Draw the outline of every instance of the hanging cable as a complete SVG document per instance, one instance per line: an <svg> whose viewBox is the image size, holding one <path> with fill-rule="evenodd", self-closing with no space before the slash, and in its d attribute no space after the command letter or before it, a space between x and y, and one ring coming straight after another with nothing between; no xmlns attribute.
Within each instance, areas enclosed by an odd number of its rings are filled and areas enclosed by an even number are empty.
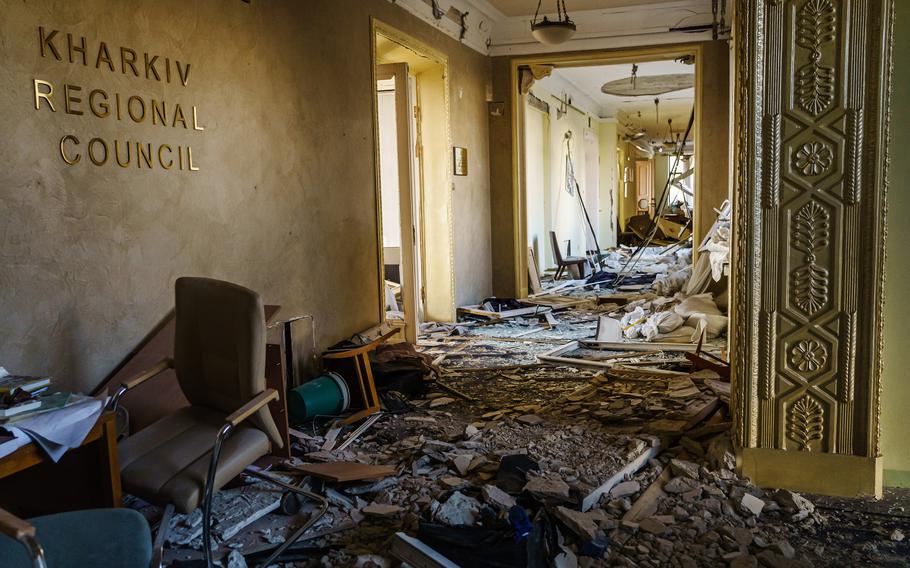
<svg viewBox="0 0 910 568"><path fill-rule="evenodd" d="M620 284L624 278L628 275L626 271L634 268L645 250L653 239L658 228L657 220L661 215L666 204L666 198L669 191L670 184L672 177L669 175L661 196L657 210L649 225L646 237L633 253L617 274L617 276L613 283L614 287ZM677 148L674 155L675 161L672 171L676 171L683 152L683 148L687 142L693 126L695 117L695 109L693 108L682 142Z"/></svg>

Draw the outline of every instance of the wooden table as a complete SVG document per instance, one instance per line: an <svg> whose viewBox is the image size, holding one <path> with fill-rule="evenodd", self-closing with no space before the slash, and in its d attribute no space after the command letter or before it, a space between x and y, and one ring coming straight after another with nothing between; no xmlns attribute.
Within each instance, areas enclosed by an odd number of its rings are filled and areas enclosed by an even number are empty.
<svg viewBox="0 0 910 568"><path fill-rule="evenodd" d="M33 441L0 460L0 507L21 511L29 516L79 509L103 507L120 507L122 501L115 421L115 413L103 412L80 446L70 450L55 464Z"/></svg>

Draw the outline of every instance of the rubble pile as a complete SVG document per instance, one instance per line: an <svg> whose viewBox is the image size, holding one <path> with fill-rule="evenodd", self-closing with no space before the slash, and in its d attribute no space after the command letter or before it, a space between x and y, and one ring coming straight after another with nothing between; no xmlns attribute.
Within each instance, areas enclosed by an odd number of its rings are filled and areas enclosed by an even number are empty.
<svg viewBox="0 0 910 568"><path fill-rule="evenodd" d="M705 253L693 268L690 248L646 249L626 290L587 286L584 282L549 283L549 293L521 302L489 299L465 311L457 324L424 324L416 347L434 370L430 388L406 398L352 435L357 423L341 431L323 420L297 426L290 460L276 460L262 467L328 499L328 510L276 561L283 566L355 566L359 567L448 566L441 559L462 567L579 566L766 567L904 565L910 552L910 509L869 512L784 490L762 490L737 475L731 438L729 369L723 361L726 326L723 295L706 291L711 280L721 279L726 256L726 225L719 220L702 249ZM249 480L243 485L223 489L216 498L214 536L225 566L239 568L262 561L275 547L317 513L316 505ZM172 565L198 560L201 546L201 514L175 517L169 558ZM629 260L630 248L608 253L603 267L618 273ZM341 475L317 474L328 467ZM621 336L604 340L611 330Z"/></svg>
<svg viewBox="0 0 910 568"><path fill-rule="evenodd" d="M551 401L511 399L509 406L490 412L488 402L474 404L463 400L433 409L427 406L397 415L386 414L347 450L324 452L325 437L314 435L295 441L296 458L287 464L289 470L299 463L350 462L391 466L396 473L378 480L347 483L307 481L307 486L329 497L329 510L293 550L310 562L330 566L396 566L398 561L389 553L399 531L412 535L461 566L523 566L531 553L543 554L553 566L817 566L842 553L818 543L831 521L805 497L788 491L763 491L737 476L728 432L703 435L691 428L691 435L647 434L647 425L683 408L679 399L711 400L713 391L692 380L698 393L673 398L672 378L655 381L627 381L594 372L582 386L565 386L563 394L548 391ZM251 543L232 547L243 555L278 542L290 531L288 518L274 512L247 528ZM520 560L484 563L485 549L466 545L481 534L483 543L495 542ZM585 498L619 472L619 477L588 509L583 506ZM626 425L597 414L602 405L625 417ZM532 546L529 539L536 529L554 537ZM625 467L650 450L651 454L636 471ZM305 505L296 518L300 524L312 510ZM452 536L457 544L448 549L440 534ZM515 534L526 530L528 534L516 547ZM887 547L901 546L888 532ZM198 538L182 545L199 548Z"/></svg>

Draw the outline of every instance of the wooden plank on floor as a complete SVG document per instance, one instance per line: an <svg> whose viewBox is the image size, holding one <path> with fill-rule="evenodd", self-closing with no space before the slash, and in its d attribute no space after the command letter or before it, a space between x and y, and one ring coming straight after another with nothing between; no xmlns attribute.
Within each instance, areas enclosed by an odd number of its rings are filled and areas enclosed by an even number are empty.
<svg viewBox="0 0 910 568"><path fill-rule="evenodd" d="M336 482L341 482L365 480L379 479L396 474L396 468L391 466L363 464L362 463L341 461L323 463L301 464L293 467L301 471L314 476Z"/></svg>
<svg viewBox="0 0 910 568"><path fill-rule="evenodd" d="M391 546L391 553L404 563L415 568L461 568L456 564L421 541L402 532L397 532Z"/></svg>
<svg viewBox="0 0 910 568"><path fill-rule="evenodd" d="M626 521L637 522L642 519L652 516L658 511L659 500L667 495L663 488L666 483L672 478L672 472L670 467L666 466L662 472L649 486L633 504L631 508L623 515L622 520Z"/></svg>
<svg viewBox="0 0 910 568"><path fill-rule="evenodd" d="M585 512L598 503L603 495L609 493L616 485L624 480L626 476L632 476L646 464L651 459L657 455L660 449L660 445L656 444L644 450L637 458L631 461L613 475L607 481L587 495L583 500L581 511Z"/></svg>

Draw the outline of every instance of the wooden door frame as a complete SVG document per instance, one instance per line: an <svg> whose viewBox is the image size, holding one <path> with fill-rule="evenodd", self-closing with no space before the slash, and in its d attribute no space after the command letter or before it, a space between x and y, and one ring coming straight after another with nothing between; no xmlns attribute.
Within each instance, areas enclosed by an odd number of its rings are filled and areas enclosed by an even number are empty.
<svg viewBox="0 0 910 568"><path fill-rule="evenodd" d="M371 56L371 79L375 90L378 63L376 45L377 37L382 36L396 43L442 67L444 74L442 104L445 120L445 147L451 149L451 126L449 118L449 96L450 86L448 58L444 53L372 16L370 20ZM374 95L372 102L373 110L374 184L375 190L377 261L377 296L379 300L378 320L381 324L386 322L385 304L384 263L382 241L382 222L379 150L378 115L377 100ZM417 244L421 260L416 269L421 275L420 282L426 284L426 199L425 185L422 173L425 166L425 158L421 154L417 183L412 186L419 192L419 205L422 209L416 213L418 224L415 228L417 235ZM448 272L451 310L454 315L455 291L454 264ZM452 173L449 159L442 162L447 164L446 175L446 189L452 186ZM452 192L446 190L447 212L452 212ZM408 340L416 342L417 332L416 326L413 333L407 335ZM447 220L448 234L452 234L452 219L450 214ZM453 243L448 241L450 257L454 259ZM428 307L425 298L420 304L424 313Z"/></svg>
<svg viewBox="0 0 910 568"><path fill-rule="evenodd" d="M414 241L417 234L414 216L414 174L410 150L414 142L411 137L411 103L408 68L407 63L374 64L376 81L390 79L394 80L395 86L396 137L399 186L400 266L403 310L405 317L405 338L410 342L416 342L419 312L417 287L418 277L418 250L419 243ZM384 251L381 218L381 179L379 186L380 201L378 202L380 230L379 235L379 249L382 261L381 269L383 298L385 294L384 269ZM377 109L377 141L378 137L378 93L374 91ZM383 318L385 312L383 303Z"/></svg>
<svg viewBox="0 0 910 568"><path fill-rule="evenodd" d="M693 137L698 145L701 117L703 50L702 41L692 43L672 44L653 46L519 56L509 58L509 92L512 146L512 157L511 171L512 187L513 242L514 290L520 298L528 295L527 227L525 194L524 141L524 108L523 97L517 91L520 67L532 65L554 65L560 67L573 67L626 64L673 59L684 56L693 56L695 60L695 96L696 118ZM699 168L696 166L696 188L700 187ZM696 165L700 159L696 150Z"/></svg>

